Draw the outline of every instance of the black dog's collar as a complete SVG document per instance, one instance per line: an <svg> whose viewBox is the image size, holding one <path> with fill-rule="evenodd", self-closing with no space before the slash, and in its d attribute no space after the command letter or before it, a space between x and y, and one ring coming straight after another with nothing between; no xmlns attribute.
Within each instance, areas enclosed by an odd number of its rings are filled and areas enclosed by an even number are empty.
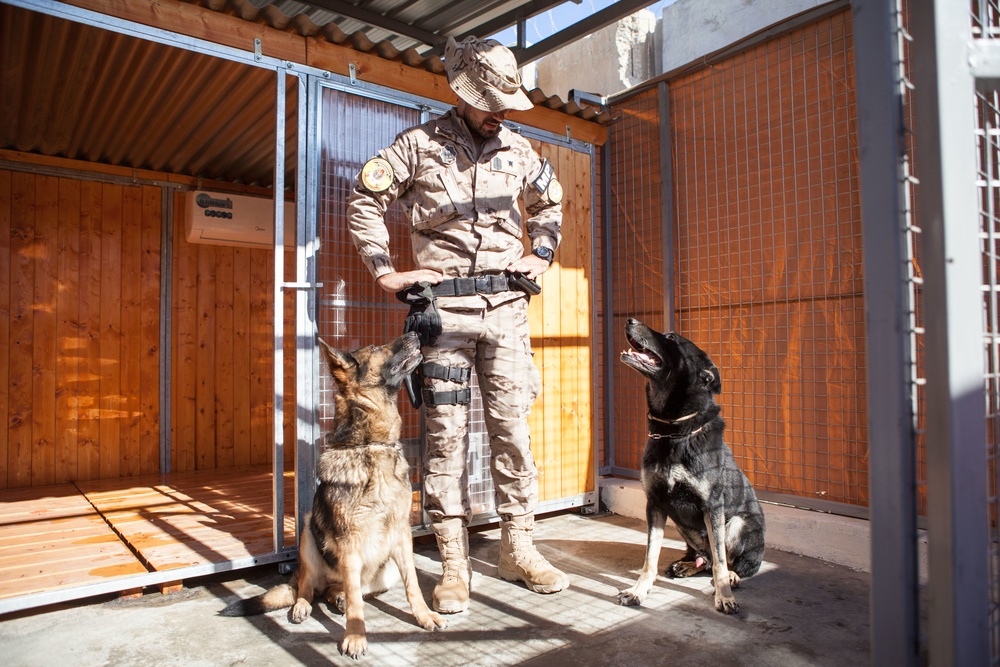
<svg viewBox="0 0 1000 667"><path fill-rule="evenodd" d="M647 434L649 439L679 439L695 435L704 429L704 424L697 429L688 433L678 434L657 434L649 430ZM698 412L695 412L680 418L672 420L668 420L656 417L649 413L647 413L648 420L666 424L675 424L689 420L697 416Z"/></svg>

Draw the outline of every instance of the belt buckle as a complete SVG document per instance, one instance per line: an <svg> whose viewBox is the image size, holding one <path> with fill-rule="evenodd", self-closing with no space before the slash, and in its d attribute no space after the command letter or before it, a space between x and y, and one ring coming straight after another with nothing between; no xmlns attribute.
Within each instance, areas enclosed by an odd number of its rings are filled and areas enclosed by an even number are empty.
<svg viewBox="0 0 1000 667"><path fill-rule="evenodd" d="M474 276L475 285L475 289L477 293L489 293L490 283L490 276L487 275L483 276Z"/></svg>

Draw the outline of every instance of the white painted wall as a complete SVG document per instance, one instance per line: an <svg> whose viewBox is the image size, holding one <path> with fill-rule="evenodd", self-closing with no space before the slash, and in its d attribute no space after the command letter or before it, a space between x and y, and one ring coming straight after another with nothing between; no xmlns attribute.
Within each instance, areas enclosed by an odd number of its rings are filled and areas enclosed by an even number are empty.
<svg viewBox="0 0 1000 667"><path fill-rule="evenodd" d="M785 19L829 2L829 0L711 0L677 0L674 4L664 8L662 24L662 73L687 65L704 56L725 48L744 38L778 23Z"/></svg>

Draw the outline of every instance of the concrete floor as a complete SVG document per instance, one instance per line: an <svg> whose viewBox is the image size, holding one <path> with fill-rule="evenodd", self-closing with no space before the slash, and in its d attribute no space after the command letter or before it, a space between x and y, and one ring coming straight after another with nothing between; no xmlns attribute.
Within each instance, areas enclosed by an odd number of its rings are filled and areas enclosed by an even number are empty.
<svg viewBox="0 0 1000 667"><path fill-rule="evenodd" d="M659 579L642 607L624 607L616 604L617 591L632 584L644 558L645 522L613 514L590 516L568 513L539 519L534 537L539 550L571 577L571 588L547 597L495 577L500 530L495 527L473 534L471 544L475 570L471 610L449 617L449 628L428 634L414 624L400 584L365 606L370 650L359 662L383 666L406 665L460 666L473 665L621 665L630 667L677 663L689 667L825 665L840 667L869 664L869 574L800 555L769 549L760 572L735 591L742 610L730 617L713 610L710 579L706 576L680 580ZM237 596L248 597L286 579L273 565L186 582L188 588L168 595L150 593L139 599L99 600L62 605L0 618L1 661L7 666L174 665L180 666L356 664L337 650L343 635L343 617L322 603L314 606L313 616L300 626L289 623L286 610L252 618L222 618L216 613ZM424 595L428 601L440 566L433 541L417 539L417 568ZM660 560L661 569L684 552L671 525L667 530Z"/></svg>

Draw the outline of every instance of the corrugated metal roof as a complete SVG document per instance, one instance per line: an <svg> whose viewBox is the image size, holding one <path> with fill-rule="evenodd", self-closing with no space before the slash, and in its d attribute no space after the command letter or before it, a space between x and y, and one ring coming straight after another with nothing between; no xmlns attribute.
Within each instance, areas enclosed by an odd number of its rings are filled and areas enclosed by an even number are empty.
<svg viewBox="0 0 1000 667"><path fill-rule="evenodd" d="M0 3L0 148L44 155L267 187L273 182L274 72L81 24ZM247 0L204 0L191 3L288 32L325 41L439 73L444 69L439 57L425 58L412 49L401 51L390 41L373 42L365 32L346 33L332 22L321 26L305 15L287 16L275 4L257 8ZM606 115L535 90L528 93L535 104L601 123ZM297 103L295 86L290 86L286 105L288 186L294 188L292 167L295 163ZM405 4L416 12L421 2L410 2Z"/></svg>

